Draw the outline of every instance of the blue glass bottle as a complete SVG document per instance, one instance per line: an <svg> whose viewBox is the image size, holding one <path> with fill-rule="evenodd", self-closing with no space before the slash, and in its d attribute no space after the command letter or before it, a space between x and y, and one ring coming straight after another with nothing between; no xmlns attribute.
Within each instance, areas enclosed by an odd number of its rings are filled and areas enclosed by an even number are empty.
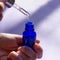
<svg viewBox="0 0 60 60"><path fill-rule="evenodd" d="M33 46L36 40L36 32L34 30L34 26L32 22L27 22L25 26L25 31L23 33L23 45L25 46L29 46L27 47L33 48Z"/></svg>

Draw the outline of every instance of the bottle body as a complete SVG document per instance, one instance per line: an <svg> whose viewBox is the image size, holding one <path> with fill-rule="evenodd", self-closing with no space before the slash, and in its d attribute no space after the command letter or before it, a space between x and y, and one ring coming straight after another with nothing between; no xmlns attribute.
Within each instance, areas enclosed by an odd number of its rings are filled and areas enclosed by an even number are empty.
<svg viewBox="0 0 60 60"><path fill-rule="evenodd" d="M27 46L31 48L33 48L34 42L35 44L36 36L36 32L34 30L34 25L29 25L29 24L28 22L25 28L25 31L23 33L23 45Z"/></svg>

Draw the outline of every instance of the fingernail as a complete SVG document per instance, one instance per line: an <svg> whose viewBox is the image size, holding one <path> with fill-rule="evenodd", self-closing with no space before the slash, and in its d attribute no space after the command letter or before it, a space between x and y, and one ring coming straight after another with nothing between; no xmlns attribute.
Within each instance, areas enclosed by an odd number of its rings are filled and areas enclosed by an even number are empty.
<svg viewBox="0 0 60 60"><path fill-rule="evenodd" d="M7 60L13 60L11 58L7 58Z"/></svg>

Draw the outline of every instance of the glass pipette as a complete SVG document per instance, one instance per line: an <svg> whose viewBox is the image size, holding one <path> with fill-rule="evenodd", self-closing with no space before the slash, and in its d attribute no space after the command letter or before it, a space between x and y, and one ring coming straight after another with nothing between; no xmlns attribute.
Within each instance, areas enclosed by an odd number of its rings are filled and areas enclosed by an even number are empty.
<svg viewBox="0 0 60 60"><path fill-rule="evenodd" d="M13 6L15 8L25 15L28 16L30 16L30 13L28 12L23 8L19 6L15 3Z"/></svg>
<svg viewBox="0 0 60 60"><path fill-rule="evenodd" d="M11 6L15 8L25 15L29 17L30 15L30 13L26 11L26 10L15 3L12 5L11 3L7 2L6 3L7 5L11 7Z"/></svg>

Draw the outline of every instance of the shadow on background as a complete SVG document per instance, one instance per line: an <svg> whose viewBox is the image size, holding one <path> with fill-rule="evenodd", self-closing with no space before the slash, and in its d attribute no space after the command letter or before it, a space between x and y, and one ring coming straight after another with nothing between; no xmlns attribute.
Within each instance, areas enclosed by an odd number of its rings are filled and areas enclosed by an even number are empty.
<svg viewBox="0 0 60 60"><path fill-rule="evenodd" d="M35 24L35 28L38 24L39 23L40 23L49 15L56 9L58 8L59 5L60 7L60 0L53 0L47 3L47 4L43 6L39 9L33 14L31 15L30 20ZM16 26L15 26L9 30L6 31L6 33L13 33L18 34L22 34L22 33L24 30L25 25L24 27L25 23L26 22L29 20L25 19L25 20L21 22Z"/></svg>

